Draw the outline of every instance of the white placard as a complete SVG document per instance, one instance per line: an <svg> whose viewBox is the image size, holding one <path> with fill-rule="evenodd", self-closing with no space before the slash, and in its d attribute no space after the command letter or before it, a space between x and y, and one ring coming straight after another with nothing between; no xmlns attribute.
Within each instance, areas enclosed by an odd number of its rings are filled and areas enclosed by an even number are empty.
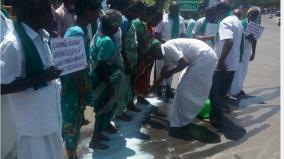
<svg viewBox="0 0 284 159"><path fill-rule="evenodd" d="M259 25L260 24L258 24L254 22L249 22L246 30L245 33L246 34L248 35L251 34L257 39L259 39L261 36L264 30L264 27Z"/></svg>
<svg viewBox="0 0 284 159"><path fill-rule="evenodd" d="M68 74L87 68L87 64L85 51L83 38L81 37L69 37L67 38L57 38L51 39L50 43L53 60L54 64L60 69L62 70L61 76Z"/></svg>

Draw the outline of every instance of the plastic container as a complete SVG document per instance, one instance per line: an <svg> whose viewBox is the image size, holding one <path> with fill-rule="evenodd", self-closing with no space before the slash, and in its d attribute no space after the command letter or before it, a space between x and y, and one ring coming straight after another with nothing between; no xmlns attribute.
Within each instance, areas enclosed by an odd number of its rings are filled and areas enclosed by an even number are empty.
<svg viewBox="0 0 284 159"><path fill-rule="evenodd" d="M198 118L204 119L208 119L210 114L211 108L210 100L208 99L207 99L203 108L199 114L198 113Z"/></svg>

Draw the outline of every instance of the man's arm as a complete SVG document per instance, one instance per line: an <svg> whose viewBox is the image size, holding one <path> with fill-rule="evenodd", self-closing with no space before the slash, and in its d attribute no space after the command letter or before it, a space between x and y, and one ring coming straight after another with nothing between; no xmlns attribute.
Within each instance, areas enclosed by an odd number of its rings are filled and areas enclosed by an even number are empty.
<svg viewBox="0 0 284 159"><path fill-rule="evenodd" d="M225 65L225 61L231 50L233 45L233 39L226 39L225 38L224 43L221 55L218 63L217 68L222 71L226 71L227 69L227 67Z"/></svg>
<svg viewBox="0 0 284 159"><path fill-rule="evenodd" d="M50 66L43 74L36 76L27 78L23 78L17 79L12 82L9 84L1 84L1 95L14 93L22 91L26 89L31 88L39 84L47 82L58 78L60 75L62 71L57 68L53 66Z"/></svg>
<svg viewBox="0 0 284 159"><path fill-rule="evenodd" d="M252 54L250 58L250 61L253 61L255 57L256 48L257 42L257 40L255 40L252 44Z"/></svg>
<svg viewBox="0 0 284 159"><path fill-rule="evenodd" d="M160 75L151 88L150 91L151 92L164 80L162 79L166 79L170 77L174 74L181 71L186 68L189 64L188 60L184 57L183 57L178 60L178 65L174 69L167 71L168 66L163 66L162 70Z"/></svg>
<svg viewBox="0 0 284 159"><path fill-rule="evenodd" d="M214 35L202 36L194 35L193 37L196 39L203 41L207 41L214 40L215 36Z"/></svg>
<svg viewBox="0 0 284 159"><path fill-rule="evenodd" d="M174 74L181 71L189 65L189 64L188 60L184 57L180 58L178 61L178 63L177 67L173 68L172 70L161 72L161 74L165 79L166 77L166 79L170 77Z"/></svg>

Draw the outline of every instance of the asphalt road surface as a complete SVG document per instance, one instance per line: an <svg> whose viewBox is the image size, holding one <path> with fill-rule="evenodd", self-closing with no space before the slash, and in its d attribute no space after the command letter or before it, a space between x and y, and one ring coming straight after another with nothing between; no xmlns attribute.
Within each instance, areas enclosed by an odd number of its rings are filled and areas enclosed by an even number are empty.
<svg viewBox="0 0 284 159"><path fill-rule="evenodd" d="M277 24L278 20L277 18L270 19L266 16L262 16L262 24L265 28L262 38L258 42L256 56L255 60L249 64L249 68L244 89L251 97L231 103L234 110L231 114L226 114L227 119L225 127L218 131L206 122L199 120L194 121L196 125L193 129L194 138L183 139L173 138L168 135L169 113L169 109L172 105L172 100L168 103L163 102L154 97L148 98L152 105L137 105L144 110L140 113L127 113L132 115L133 120L129 122L114 121L119 130L119 134L113 135L106 134L111 138L111 141L105 143L111 147L104 151L94 151L88 148L88 144L90 140L93 128L94 120L94 113L89 107L86 112L86 117L93 122L88 125L83 127L79 149L80 158L85 159L159 159L174 159L178 158L189 159L201 159L205 158L212 159L280 159L280 28ZM174 76L173 87L176 87L177 76Z"/></svg>

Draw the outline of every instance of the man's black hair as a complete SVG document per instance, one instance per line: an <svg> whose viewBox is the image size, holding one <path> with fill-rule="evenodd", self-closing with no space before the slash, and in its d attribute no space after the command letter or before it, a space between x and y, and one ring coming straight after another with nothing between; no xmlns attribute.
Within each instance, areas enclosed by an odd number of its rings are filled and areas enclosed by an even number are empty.
<svg viewBox="0 0 284 159"><path fill-rule="evenodd" d="M212 16L216 15L216 7L214 6L209 6L211 7L207 7L205 11L205 17Z"/></svg>

